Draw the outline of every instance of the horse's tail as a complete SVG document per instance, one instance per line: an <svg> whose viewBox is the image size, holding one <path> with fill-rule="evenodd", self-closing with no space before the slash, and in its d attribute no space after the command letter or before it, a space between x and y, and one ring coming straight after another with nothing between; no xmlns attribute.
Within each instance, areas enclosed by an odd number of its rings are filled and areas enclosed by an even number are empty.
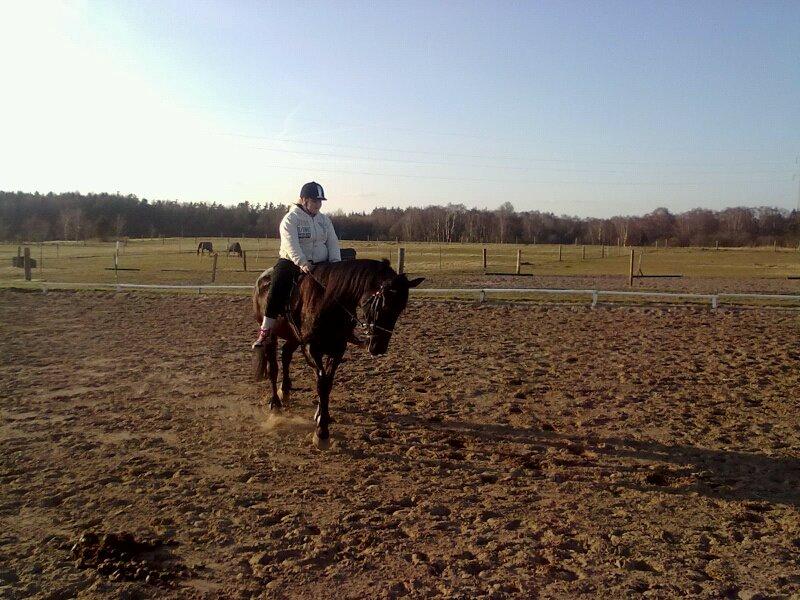
<svg viewBox="0 0 800 600"><path fill-rule="evenodd" d="M267 379L268 375L268 362L266 357L267 347L265 346L261 346L254 349L252 361L254 381L258 382Z"/></svg>
<svg viewBox="0 0 800 600"><path fill-rule="evenodd" d="M253 315L256 321L260 324L265 314L268 293L271 282L273 268L269 268L262 273L257 279L253 289L252 300ZM266 346L256 347L256 349L253 354L253 375L255 381L260 381L267 378L268 362L266 358Z"/></svg>
<svg viewBox="0 0 800 600"><path fill-rule="evenodd" d="M263 272L258 278L253 289L252 301L252 305L254 317L258 323L261 323L265 313L268 294L272 276L273 268L269 268Z"/></svg>

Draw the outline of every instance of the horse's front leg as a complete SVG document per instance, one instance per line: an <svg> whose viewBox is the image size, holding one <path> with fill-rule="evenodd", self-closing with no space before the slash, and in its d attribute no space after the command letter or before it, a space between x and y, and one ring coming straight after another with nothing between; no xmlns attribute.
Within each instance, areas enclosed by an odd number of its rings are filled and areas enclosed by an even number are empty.
<svg viewBox="0 0 800 600"><path fill-rule="evenodd" d="M277 339L274 338L266 344L264 351L266 353L267 365L272 394L269 404L270 411L279 411L282 407L281 400L277 392L278 363L277 360Z"/></svg>
<svg viewBox="0 0 800 600"><path fill-rule="evenodd" d="M288 403L292 387L290 375L290 366L294 351L297 349L298 345L295 341L286 341L283 346L281 351L282 373L282 380L281 387L277 393L281 401Z"/></svg>
<svg viewBox="0 0 800 600"><path fill-rule="evenodd" d="M320 355L314 357L316 368L317 390L319 399L315 419L317 425L315 435L316 441L324 443L329 437L329 426L331 422L329 410L329 399L333 384L335 373L341 360L341 356L333 357L329 357L325 359Z"/></svg>

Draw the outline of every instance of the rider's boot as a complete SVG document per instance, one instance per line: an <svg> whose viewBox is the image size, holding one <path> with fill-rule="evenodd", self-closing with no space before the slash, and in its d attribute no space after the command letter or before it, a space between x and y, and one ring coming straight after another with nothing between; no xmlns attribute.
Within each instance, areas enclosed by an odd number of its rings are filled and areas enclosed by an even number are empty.
<svg viewBox="0 0 800 600"><path fill-rule="evenodd" d="M274 318L264 317L261 327L259 329L258 337L252 345L252 349L256 349L262 347L270 342L273 335L273 330L275 322Z"/></svg>

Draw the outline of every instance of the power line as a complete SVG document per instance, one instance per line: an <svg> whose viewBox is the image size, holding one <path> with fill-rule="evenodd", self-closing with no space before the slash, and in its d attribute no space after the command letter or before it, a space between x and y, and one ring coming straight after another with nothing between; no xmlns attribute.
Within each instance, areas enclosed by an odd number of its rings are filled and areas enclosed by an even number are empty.
<svg viewBox="0 0 800 600"><path fill-rule="evenodd" d="M393 152L451 157L514 161L523 162L566 163L583 163L613 165L651 166L673 166L677 167L686 166L690 167L698 165L727 167L727 166L768 164L779 165L786 165L786 161L734 161L727 163L712 163L656 161L603 161L583 159L562 159L526 157L503 155L481 155L394 148L341 144L302 140L296 140L274 137L222 132L216 132L215 135L272 141L285 143L355 149L384 152Z"/></svg>
<svg viewBox="0 0 800 600"><path fill-rule="evenodd" d="M618 171L599 171L592 169L550 168L531 166L497 165L438 161L425 161L364 156L359 156L325 153L319 153L278 148L270 148L255 146L248 146L248 148L279 153L342 159L362 160L431 166L448 166L459 167L500 169L524 171L534 170L560 172L591 173L597 174L620 175L625 174ZM760 174L777 174L785 172L778 170L765 170L763 171L746 171L747 175ZM692 174L719 174L728 175L731 171L693 171Z"/></svg>
<svg viewBox="0 0 800 600"><path fill-rule="evenodd" d="M437 161L422 161L403 159L396 159L376 157L358 156L324 153L318 153L298 151L274 148L256 147L250 147L251 149L292 154L310 156L326 157L340 159L364 160L380 162L388 162L434 166L475 167L484 168L505 169L526 171L531 169L562 172L572 172L595 173L617 175L622 174L618 172L600 172L590 169L546 168L540 167L478 164L470 163L460 163Z"/></svg>
<svg viewBox="0 0 800 600"><path fill-rule="evenodd" d="M793 179L797 177L798 183L798 192L797 211L800 212L800 156L798 156L796 160L797 166L798 164L798 169L797 173L793 175Z"/></svg>
<svg viewBox="0 0 800 600"><path fill-rule="evenodd" d="M412 179L424 179L448 181L475 182L502 183L524 183L528 185L598 185L621 186L647 186L651 185L662 186L690 186L719 185L719 182L665 182L653 181L631 182L577 181L522 181L518 179L505 179L473 178L402 174L358 171L312 167L315 171L347 174L405 178ZM285 165L269 164L264 164L263 167L304 171L308 171L310 167L297 167ZM756 184L775 183L775 180L756 180L752 181L738 181L739 184Z"/></svg>
<svg viewBox="0 0 800 600"><path fill-rule="evenodd" d="M362 124L347 123L303 116L302 121L352 129L367 129L393 131L429 135L470 138L486 141L509 142L519 142L520 138L489 136L461 132L439 131L432 129L421 129L397 127L389 125L372 123ZM205 105L191 105L182 103L182 108L196 108L227 113L232 111L247 114L257 115L263 117L266 111L262 108L252 109L239 106L222 108ZM587 148L594 148L598 147L607 148L625 149L639 151L636 147L630 146L609 144L606 140L599 140L593 144L574 142L569 145ZM786 164L782 161L737 161L731 164ZM282 139L278 141L308 144L316 143L310 141ZM246 136L242 134L223 134L228 135L246 137L254 137L262 139L277 139L260 136ZM740 152L759 152L762 150L738 148L733 150ZM727 147L718 149L706 149L710 152L730 151L733 149ZM272 116L286 118L284 113L279 114L273 111ZM401 152L422 152L409 150L393 150ZM672 147L670 151L678 151L680 147ZM484 156L470 156L474 158L488 158ZM630 163L634 164L647 164L645 163Z"/></svg>

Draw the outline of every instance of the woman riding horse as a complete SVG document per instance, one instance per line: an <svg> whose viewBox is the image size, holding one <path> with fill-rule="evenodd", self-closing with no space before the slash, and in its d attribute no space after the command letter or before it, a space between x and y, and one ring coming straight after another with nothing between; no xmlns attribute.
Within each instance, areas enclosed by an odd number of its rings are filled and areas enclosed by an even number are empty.
<svg viewBox="0 0 800 600"><path fill-rule="evenodd" d="M423 282L422 278L409 281L404 274L397 275L387 261L359 260L341 262L338 241L330 219L318 212L325 194L319 184L312 182L302 186L300 202L281 221L281 256L269 279L264 273L256 283L253 299L256 320L261 321L259 336L253 346L257 353L256 379L268 376L272 387L270 410L280 410L290 391L289 367L293 353L301 344L308 363L314 368L317 386L318 406L315 416L316 427L315 440L318 445L327 442L330 420L328 404L335 374L346 350L348 341L353 341L355 328L358 323L365 328L369 338L369 352L373 355L385 354L397 319L407 303L409 290ZM286 340L282 350L283 379L280 392L277 388L277 336ZM308 274L294 287L300 272ZM357 314L360 307L365 317L364 323ZM312 262L319 262L312 271Z"/></svg>
<svg viewBox="0 0 800 600"><path fill-rule="evenodd" d="M283 218L280 224L280 242L279 258L274 268L266 306L258 336L252 347L255 349L264 345L273 334L273 330L277 319L285 310L291 290L300 273L311 273L314 264L324 262L337 262L341 260L340 247L332 222L328 216L320 212L321 204L325 199L323 189L317 182L309 182L302 186L299 200Z"/></svg>

